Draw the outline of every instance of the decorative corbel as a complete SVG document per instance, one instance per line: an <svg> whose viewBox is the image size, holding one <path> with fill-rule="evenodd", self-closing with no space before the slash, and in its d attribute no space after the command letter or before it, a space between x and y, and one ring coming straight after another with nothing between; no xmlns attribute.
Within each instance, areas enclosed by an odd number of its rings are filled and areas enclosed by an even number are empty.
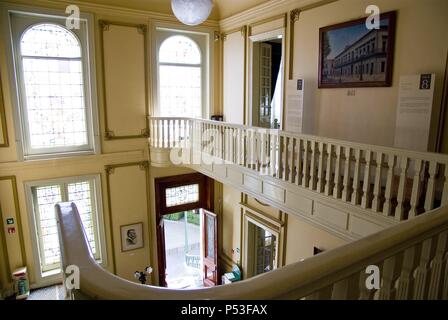
<svg viewBox="0 0 448 320"><path fill-rule="evenodd" d="M295 23L300 20L299 19L301 11L300 9L295 9L291 11L290 12L290 41L289 46L290 44L289 57L289 80L293 80L294 59L294 31Z"/></svg>

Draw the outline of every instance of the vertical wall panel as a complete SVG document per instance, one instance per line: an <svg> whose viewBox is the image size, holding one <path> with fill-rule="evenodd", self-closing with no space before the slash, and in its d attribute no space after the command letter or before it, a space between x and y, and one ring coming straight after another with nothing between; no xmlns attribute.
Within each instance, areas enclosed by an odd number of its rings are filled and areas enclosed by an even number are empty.
<svg viewBox="0 0 448 320"><path fill-rule="evenodd" d="M104 21L101 21L103 65L104 79L104 94L106 130L106 138L133 138L146 135L148 131L147 126L146 117L148 110L147 81L148 77L146 64L147 58L147 51L146 26L142 25L122 24Z"/></svg>
<svg viewBox="0 0 448 320"><path fill-rule="evenodd" d="M237 31L226 35L226 39L224 40L223 57L223 107L224 121L237 124L244 124L244 98L245 56L245 38L244 33Z"/></svg>
<svg viewBox="0 0 448 320"><path fill-rule="evenodd" d="M147 168L141 166L141 164L116 167L109 169L109 197L114 254L115 271L117 275L125 279L136 282L134 275L134 271L143 271L146 267L151 265L150 227L148 201ZM143 223L143 248L137 249L130 251L123 251L121 241L121 226L124 226L138 223Z"/></svg>

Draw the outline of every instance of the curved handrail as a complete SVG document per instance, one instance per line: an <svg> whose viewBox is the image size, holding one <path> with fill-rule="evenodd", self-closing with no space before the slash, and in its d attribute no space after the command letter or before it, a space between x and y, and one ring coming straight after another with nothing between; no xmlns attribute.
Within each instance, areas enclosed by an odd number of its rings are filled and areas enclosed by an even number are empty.
<svg viewBox="0 0 448 320"><path fill-rule="evenodd" d="M177 299L262 299L301 298L338 281L376 261L381 261L426 239L448 229L448 207L443 207L370 236L316 256L258 276L239 282L227 285L209 288L190 290L175 290L151 286L140 285L120 278L101 268L91 256L87 239L83 230L79 214L74 203L61 203L56 205L56 214L58 223L63 270L69 265L77 265L80 270L80 290L82 294L94 299L128 299L139 300L162 299L170 300Z"/></svg>

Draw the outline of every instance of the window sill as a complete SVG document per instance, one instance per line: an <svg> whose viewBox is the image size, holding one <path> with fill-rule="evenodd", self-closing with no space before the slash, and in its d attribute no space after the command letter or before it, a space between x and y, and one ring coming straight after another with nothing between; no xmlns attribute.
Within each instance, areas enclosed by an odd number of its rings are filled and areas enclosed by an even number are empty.
<svg viewBox="0 0 448 320"><path fill-rule="evenodd" d="M81 151L73 152L57 153L41 154L31 155L27 155L23 157L23 160L27 162L27 161L42 160L51 160L67 158L92 155L98 154L95 151L91 150L88 151Z"/></svg>

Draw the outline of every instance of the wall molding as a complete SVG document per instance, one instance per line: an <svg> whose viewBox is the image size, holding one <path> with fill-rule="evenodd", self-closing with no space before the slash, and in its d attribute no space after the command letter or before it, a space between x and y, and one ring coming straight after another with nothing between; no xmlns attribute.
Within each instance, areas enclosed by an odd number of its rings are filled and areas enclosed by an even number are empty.
<svg viewBox="0 0 448 320"><path fill-rule="evenodd" d="M121 140L125 139L148 138L149 136L149 122L146 120L149 116L149 93L147 88L149 87L149 72L147 60L148 54L148 26L145 24L136 24L124 22L105 20L98 20L99 30L99 42L101 57L102 89L102 93L104 109L104 121L105 131L104 138L107 140ZM110 30L110 26L127 27L135 28L139 34L143 34L143 46L144 74L145 108L145 120L146 126L141 129L141 134L133 135L123 135L119 136L115 134L113 128L109 127L108 112L107 89L106 71L104 41L104 32L108 32Z"/></svg>
<svg viewBox="0 0 448 320"><path fill-rule="evenodd" d="M105 14L120 16L138 16L143 18L147 18L157 20L163 20L167 21L178 22L178 21L174 16L170 14L147 10L137 9L100 4L96 4L82 1L72 0L33 0L33 5L38 6L49 6L53 7L64 8L69 5L76 5L80 7L81 11L99 11ZM211 27L218 27L220 23L216 20L212 19L207 19L203 24L204 26ZM13 2L9 1L8 3L14 4L18 4L17 2Z"/></svg>
<svg viewBox="0 0 448 320"><path fill-rule="evenodd" d="M151 216L150 197L150 170L149 161L144 161L123 163L117 164L107 165L105 166L106 180L106 185L107 199L109 214L109 224L111 244L112 254L112 264L114 275L117 271L116 262L116 255L114 237L114 226L112 212L112 202L110 190L111 190L110 176L114 174L116 169L128 167L137 166L142 170L145 171L146 189L147 219L148 217L147 229L149 240L151 239L153 231L155 230L153 224L153 220ZM153 267L155 267L152 250L151 241L149 241L148 246L150 249L150 262ZM155 276L154 271L151 275L151 279L152 283L155 283Z"/></svg>
<svg viewBox="0 0 448 320"><path fill-rule="evenodd" d="M3 85L1 75L0 73L0 121L2 129L2 143L0 144L0 148L4 148L9 147L9 140L7 126L6 115L4 102L3 89Z"/></svg>
<svg viewBox="0 0 448 320"><path fill-rule="evenodd" d="M22 265L27 266L27 259L23 231L24 233L23 227L19 201L17 183L16 176L1 176L0 181L10 180L13 194L13 198L14 204L17 228L17 232L19 240ZM0 214L2 221L0 226L3 233L4 228L3 221L5 217ZM6 237L5 239L5 246L6 244ZM6 255L7 253L9 251L6 251ZM9 259L7 262L9 263ZM11 272L8 273L11 274Z"/></svg>
<svg viewBox="0 0 448 320"><path fill-rule="evenodd" d="M95 155L91 155L53 159L26 161L23 162L19 161L0 163L0 174L5 175L12 174L19 171L23 172L26 170L33 170L46 168L57 168L62 166L79 165L95 164L107 162L112 164L122 162L127 160L130 161L141 161L146 159L145 150L132 150L134 151L129 151L109 153Z"/></svg>
<svg viewBox="0 0 448 320"><path fill-rule="evenodd" d="M230 17L220 20L219 23L220 28L224 31L228 30L237 26L246 24L248 22L256 20L266 16L266 13L274 13L283 11L287 11L294 7L303 8L307 8L316 7L316 4L322 3L326 4L331 2L340 1L338 0L278 0L274 1L269 1L265 3L259 5L236 14Z"/></svg>

